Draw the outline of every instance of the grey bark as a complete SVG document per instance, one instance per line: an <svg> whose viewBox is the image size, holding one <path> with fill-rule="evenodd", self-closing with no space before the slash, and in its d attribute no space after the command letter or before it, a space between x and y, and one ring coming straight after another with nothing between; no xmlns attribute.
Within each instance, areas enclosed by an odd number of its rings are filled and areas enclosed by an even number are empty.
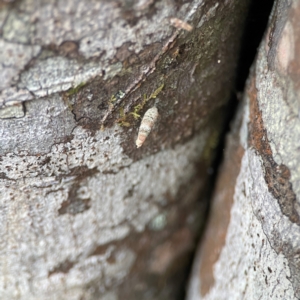
<svg viewBox="0 0 300 300"><path fill-rule="evenodd" d="M224 109L230 93L238 50L239 38L246 13L247 1L136 1L51 1L25 0L0 3L0 89L0 201L0 299L104 299L177 299L182 281L181 277L194 243L203 211L203 199L197 203L198 196L205 191L211 162L223 121ZM141 117L152 105L157 105L160 117L142 147L136 150L135 141Z"/></svg>
<svg viewBox="0 0 300 300"><path fill-rule="evenodd" d="M300 211L299 207L300 191L300 160L299 143L300 139L299 96L299 86L300 70L299 66L300 34L299 27L300 1L284 1L280 0L275 2L266 33L258 52L257 58L248 82L248 86L231 134L228 138L227 153L220 173L209 224L195 263L187 300L204 299L300 299L300 265L299 261L300 239ZM230 181L227 175L231 175Z"/></svg>

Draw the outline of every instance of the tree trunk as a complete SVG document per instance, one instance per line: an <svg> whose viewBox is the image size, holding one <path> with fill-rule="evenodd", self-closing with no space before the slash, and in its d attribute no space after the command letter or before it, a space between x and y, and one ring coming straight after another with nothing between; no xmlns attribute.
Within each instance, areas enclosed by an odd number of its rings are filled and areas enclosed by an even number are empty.
<svg viewBox="0 0 300 300"><path fill-rule="evenodd" d="M280 0L275 3L268 28L258 53L256 61L249 79L245 95L231 133L228 138L225 160L220 172L209 224L195 263L188 296L188 300L211 299L300 299L300 263L299 259L300 243L300 208L299 204L300 194L300 160L299 143L300 139L299 98L300 60L298 54L300 50L300 33L299 29L300 1L290 1Z"/></svg>
<svg viewBox="0 0 300 300"><path fill-rule="evenodd" d="M204 208L204 197L209 176L209 170L224 118L225 107L231 92L241 31L248 1L233 0L220 2L212 1L98 1L94 0L68 1L53 1L23 0L0 4L1 37L0 42L1 79L0 112L1 243L0 252L0 299L100 299L104 300L123 299L179 299L189 255L193 249ZM137 149L135 143L143 114L155 105L159 115L157 122L149 121L151 132L141 147Z"/></svg>

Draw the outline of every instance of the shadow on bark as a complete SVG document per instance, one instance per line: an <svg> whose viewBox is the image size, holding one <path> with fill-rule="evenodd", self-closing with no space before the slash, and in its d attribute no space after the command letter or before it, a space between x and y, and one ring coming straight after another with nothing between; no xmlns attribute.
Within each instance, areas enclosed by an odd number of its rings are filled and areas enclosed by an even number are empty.
<svg viewBox="0 0 300 300"><path fill-rule="evenodd" d="M267 0L262 3L260 0L253 0L251 3L248 14L241 42L240 53L236 69L235 91L232 91L232 96L226 108L226 116L223 129L217 149L215 159L210 169L211 175L208 188L207 189L207 197L210 201L214 190L219 168L223 160L225 145L225 139L227 135L231 130L232 122L236 113L239 101L241 101L246 81L249 75L251 66L255 59L257 50L265 32L274 2L274 0ZM191 256L189 266L186 270L186 279L187 281L190 274L193 260ZM185 291L183 287L177 299L185 299ZM207 221L210 211L210 204L208 200L207 210L205 216ZM198 244L199 243L205 228L200 228Z"/></svg>

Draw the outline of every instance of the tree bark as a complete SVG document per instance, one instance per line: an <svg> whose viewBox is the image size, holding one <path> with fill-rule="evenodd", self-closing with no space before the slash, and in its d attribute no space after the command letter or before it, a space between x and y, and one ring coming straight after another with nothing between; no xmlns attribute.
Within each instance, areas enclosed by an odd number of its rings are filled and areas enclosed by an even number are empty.
<svg viewBox="0 0 300 300"><path fill-rule="evenodd" d="M248 1L188 1L74 1L51 1L25 0L0 3L0 59L1 63L0 82L0 178L1 204L0 291L1 299L106 299L179 299L185 270L196 238L204 209L204 196L209 176L208 172L223 123L225 107L232 88L239 41ZM156 104L159 117L141 148L137 149L135 143L142 115Z"/></svg>
<svg viewBox="0 0 300 300"><path fill-rule="evenodd" d="M300 193L300 160L299 143L300 139L299 96L300 61L298 55L300 48L300 33L299 29L300 1L286 1L280 0L275 2L267 30L258 52L256 62L252 69L243 101L231 133L228 137L226 153L224 163L220 171L209 224L195 263L187 299L300 299L300 264L299 260L300 240L300 212L299 199Z"/></svg>

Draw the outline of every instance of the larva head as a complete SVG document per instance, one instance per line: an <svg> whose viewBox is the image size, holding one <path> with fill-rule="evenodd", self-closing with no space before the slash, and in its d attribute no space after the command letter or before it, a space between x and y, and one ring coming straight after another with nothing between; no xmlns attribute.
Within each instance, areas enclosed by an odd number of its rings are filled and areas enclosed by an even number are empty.
<svg viewBox="0 0 300 300"><path fill-rule="evenodd" d="M144 142L146 139L147 135L143 134L139 134L136 141L136 146L137 148L141 147Z"/></svg>

